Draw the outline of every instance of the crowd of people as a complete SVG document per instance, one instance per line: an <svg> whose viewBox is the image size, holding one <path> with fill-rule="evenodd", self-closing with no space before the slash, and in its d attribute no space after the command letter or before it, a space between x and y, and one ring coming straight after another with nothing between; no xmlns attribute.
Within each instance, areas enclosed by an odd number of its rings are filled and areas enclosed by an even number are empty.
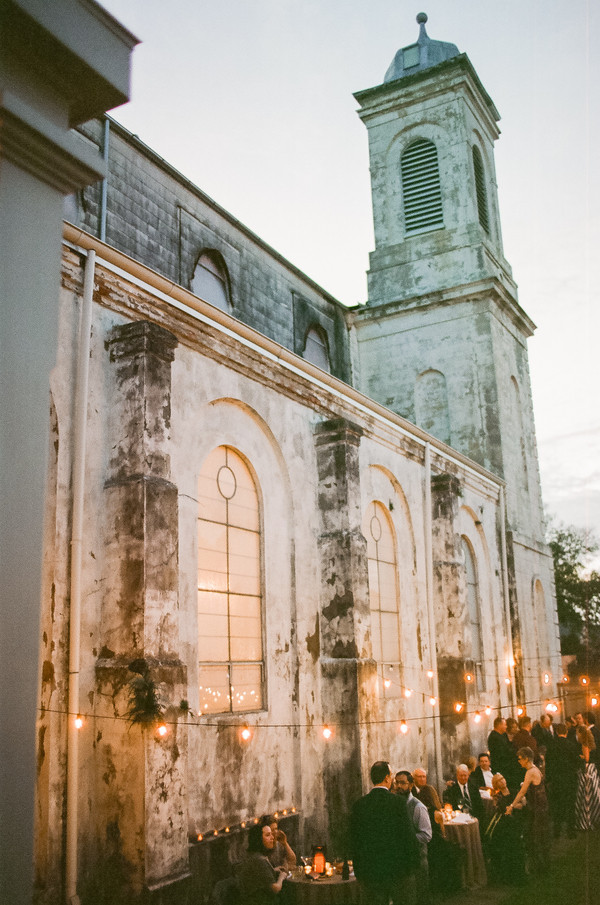
<svg viewBox="0 0 600 905"><path fill-rule="evenodd" d="M557 839L564 829L568 836L600 827L600 789L598 771L600 763L600 733L592 713L578 713L555 726L551 715L545 713L533 723L525 714L518 719L497 717L488 739L488 750L457 766L454 777L446 782L441 798L435 787L427 783L427 773L422 767L393 773L387 761L377 761L371 769L372 791L356 803L351 814L350 839L355 873L371 905L426 903L459 889L461 882L461 850L447 838L444 807L477 817L489 878L492 883L523 884L529 875L540 875L549 864L552 836Z"/></svg>
<svg viewBox="0 0 600 905"><path fill-rule="evenodd" d="M521 885L529 874L542 874L549 862L552 834L558 839L564 828L568 836L600 827L600 732L591 713L579 713L554 726L552 717L545 713L534 724L526 714L517 719L497 717L488 738L488 749L458 765L439 796L437 788L427 782L427 771L422 767L393 773L388 762L379 760L371 767L372 790L354 804L349 821L348 856L352 859L354 872L369 905L426 905L461 888L462 851L448 838L445 811L461 811L477 818L490 882ZM298 860L276 818L268 815L249 829L247 858L238 866L235 878L218 883L214 893L214 902L262 905L277 901L285 878Z"/></svg>

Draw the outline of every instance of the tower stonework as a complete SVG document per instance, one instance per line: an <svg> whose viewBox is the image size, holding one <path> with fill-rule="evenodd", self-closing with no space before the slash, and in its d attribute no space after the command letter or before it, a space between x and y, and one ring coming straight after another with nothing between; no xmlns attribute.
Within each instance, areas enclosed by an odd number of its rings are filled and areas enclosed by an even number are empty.
<svg viewBox="0 0 600 905"><path fill-rule="evenodd" d="M469 59L455 45L430 39L425 28L426 14L420 13L418 42L398 51L381 85L356 93L360 116L368 130L375 242L370 258L367 305L354 310L352 323L358 352L360 390L500 476L505 482L507 559L517 698L524 701L548 697L560 672L560 651L555 612L552 562L545 541L527 347L536 326L519 305L517 288L503 250L494 161L494 142L499 136L498 113ZM539 663L547 662L552 686L543 685Z"/></svg>

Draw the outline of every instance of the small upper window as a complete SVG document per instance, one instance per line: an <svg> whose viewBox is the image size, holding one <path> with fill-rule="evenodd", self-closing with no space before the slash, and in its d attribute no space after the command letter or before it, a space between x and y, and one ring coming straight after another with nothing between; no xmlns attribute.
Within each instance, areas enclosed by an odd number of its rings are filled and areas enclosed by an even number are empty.
<svg viewBox="0 0 600 905"><path fill-rule="evenodd" d="M472 152L478 214L479 221L484 230L489 234L490 230L489 225L489 217L484 168L481 154L478 147L473 146Z"/></svg>
<svg viewBox="0 0 600 905"><path fill-rule="evenodd" d="M228 313L232 310L229 294L229 282L226 268L219 254L211 251L206 251L201 253L196 264L192 280L192 290L194 294L213 305Z"/></svg>
<svg viewBox="0 0 600 905"><path fill-rule="evenodd" d="M402 154L401 163L402 189L403 194L405 225L406 232L413 232L443 226L443 212L437 148L430 140L418 139L409 144Z"/></svg>
<svg viewBox="0 0 600 905"><path fill-rule="evenodd" d="M306 336L305 348L302 354L304 358L325 371L330 372L330 365L327 341L325 336L321 330L311 326Z"/></svg>

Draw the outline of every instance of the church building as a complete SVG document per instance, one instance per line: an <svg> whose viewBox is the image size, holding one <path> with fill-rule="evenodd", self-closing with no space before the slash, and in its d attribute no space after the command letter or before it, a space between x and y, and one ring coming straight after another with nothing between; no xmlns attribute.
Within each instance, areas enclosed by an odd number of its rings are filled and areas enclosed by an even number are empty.
<svg viewBox="0 0 600 905"><path fill-rule="evenodd" d="M65 871L75 878L80 903L147 900L207 902L211 886L244 853L247 826L264 814L277 812L295 847L326 844L331 855L344 855L346 814L368 786L371 762L385 757L397 768L425 766L438 786L464 756L484 749L494 718L524 705L534 717L555 694L561 667L552 566L544 530L527 349L534 325L520 305L510 266L504 257L494 159L499 115L467 56L453 44L430 39L421 13L418 40L397 52L381 84L355 94L368 135L375 233L365 305L346 308L119 124L108 118L88 121L79 132L106 157L108 177L68 199L65 215L58 355L51 379L51 429L46 499L36 837L36 901L47 904L64 899Z"/></svg>

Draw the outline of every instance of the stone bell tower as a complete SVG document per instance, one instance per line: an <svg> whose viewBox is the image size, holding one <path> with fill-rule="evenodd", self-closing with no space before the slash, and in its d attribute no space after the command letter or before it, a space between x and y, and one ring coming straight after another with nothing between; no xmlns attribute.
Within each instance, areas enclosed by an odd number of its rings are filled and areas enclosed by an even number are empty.
<svg viewBox="0 0 600 905"><path fill-rule="evenodd" d="M551 692L539 682L545 670L558 679L560 659L551 562L545 542L527 348L535 326L519 304L511 269L504 257L494 161L494 143L499 136L498 113L468 57L453 44L430 39L426 31L427 16L420 12L418 41L398 51L379 86L355 93L361 118L368 130L375 242L370 258L367 305L354 310L359 386L366 393L503 478L506 483L506 518L514 647L517 654L516 690L520 700L537 700Z"/></svg>

